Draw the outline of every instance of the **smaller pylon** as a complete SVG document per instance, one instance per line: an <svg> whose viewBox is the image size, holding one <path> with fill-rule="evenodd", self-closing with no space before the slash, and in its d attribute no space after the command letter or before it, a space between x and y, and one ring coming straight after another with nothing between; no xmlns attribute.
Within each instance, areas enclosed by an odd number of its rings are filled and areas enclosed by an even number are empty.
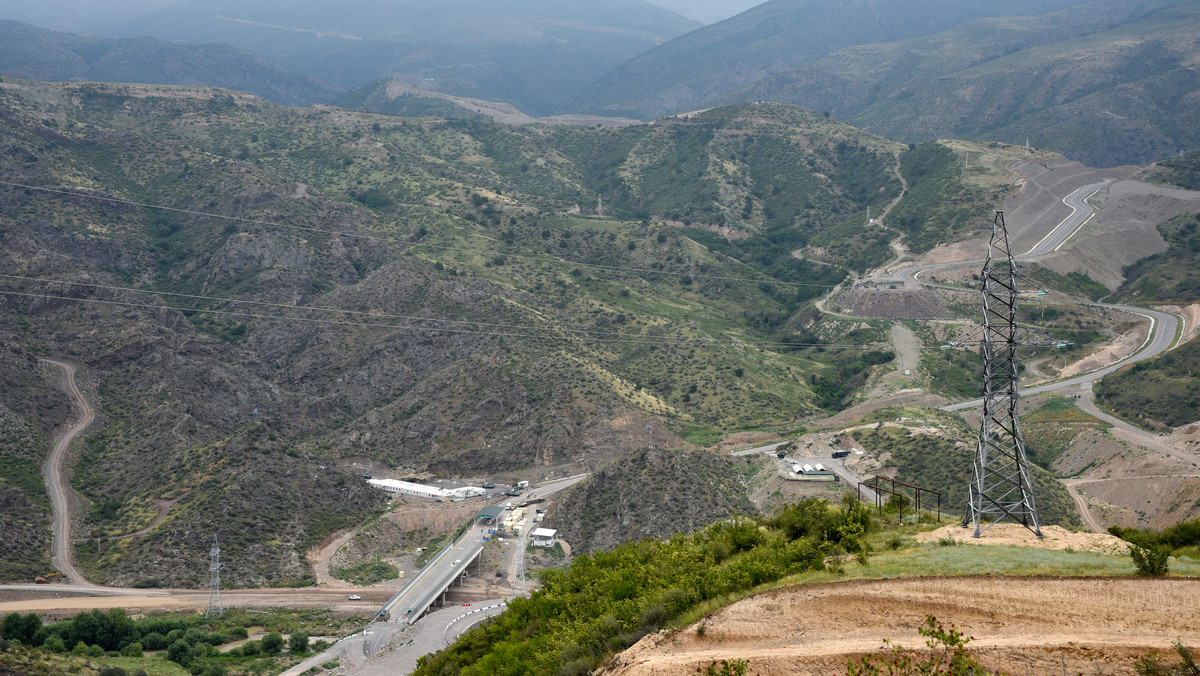
<svg viewBox="0 0 1200 676"><path fill-rule="evenodd" d="M208 607L205 616L206 618L219 617L223 616L223 608L220 591L220 550L217 543L216 535L214 535L212 547L210 550L210 593Z"/></svg>

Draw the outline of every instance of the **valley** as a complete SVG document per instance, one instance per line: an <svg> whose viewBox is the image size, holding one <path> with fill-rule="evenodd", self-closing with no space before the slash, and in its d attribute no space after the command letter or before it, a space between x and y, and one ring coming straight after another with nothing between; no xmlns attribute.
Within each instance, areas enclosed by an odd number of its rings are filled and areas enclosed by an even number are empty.
<svg viewBox="0 0 1200 676"><path fill-rule="evenodd" d="M919 647L921 614L973 631L971 650L992 668L1066 671L1099 661L1119 672L1149 651L1165 660L1172 637L1194 646L1200 631L1176 612L1197 603L1185 578L1200 573L1200 379L1196 378L1200 196L1190 119L1192 7L1172 0L1023 1L1006 8L922 0L929 20L912 21L911 11L809 0L770 0L707 26L638 0L581 9L557 2L523 3L520 17L469 0L439 9L407 4L376 20L300 2L283 21L273 6L167 6L88 39L4 23L13 44L0 60L0 583L0 666L92 673L146 636L126 665L200 674L689 673L731 659L761 673L826 673L875 653L884 639ZM1003 213L1019 270L1016 325L1033 340L1012 370L1043 540L1010 523L972 540L962 524L981 413L984 359L959 343L981 324L980 275L996 211ZM222 599L232 619L198 618L209 609L210 552L220 546ZM261 47L274 61L229 47L132 38L138 32ZM41 81L99 79L123 63L145 82ZM662 3L706 21L715 3ZM272 631L305 639L268 653ZM451 17L417 41L414 24ZM436 490L473 486L482 499Z"/></svg>

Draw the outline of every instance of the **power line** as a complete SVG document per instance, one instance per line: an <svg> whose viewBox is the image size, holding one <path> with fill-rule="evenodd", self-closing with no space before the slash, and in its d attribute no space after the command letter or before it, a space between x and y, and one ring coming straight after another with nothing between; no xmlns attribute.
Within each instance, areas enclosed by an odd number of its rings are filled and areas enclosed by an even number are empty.
<svg viewBox="0 0 1200 676"><path fill-rule="evenodd" d="M782 281L768 278L746 278L652 269L628 266L619 266L580 262L543 256L491 250L485 250L434 244L383 236L309 227L165 206L112 197L87 194L61 189L41 187L0 180L1 185L74 197L160 210L263 226L311 233L337 235L381 242L484 255L503 256L545 263L569 265L620 272L666 275L723 281L776 284L784 286L832 289L837 285Z"/></svg>
<svg viewBox="0 0 1200 676"><path fill-rule="evenodd" d="M152 304L12 291L0 289L0 294L19 297L69 301L158 310L170 310L187 313L313 324L447 333L496 337L504 337L552 340L585 339L598 343L657 345L669 344L702 346L721 345L767 348L840 348L865 350L877 348L868 344L799 343L710 338L685 338L662 336L649 336L638 340L630 337L612 338L580 335L573 329L556 328L571 335L538 334L507 332L494 332L464 329L405 325L307 317L294 317L223 310L204 309Z"/></svg>

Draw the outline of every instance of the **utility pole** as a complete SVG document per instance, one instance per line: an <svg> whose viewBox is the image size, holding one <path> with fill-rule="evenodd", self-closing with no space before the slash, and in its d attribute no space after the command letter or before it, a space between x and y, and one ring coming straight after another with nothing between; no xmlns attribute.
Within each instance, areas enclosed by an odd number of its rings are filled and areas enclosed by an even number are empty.
<svg viewBox="0 0 1200 676"><path fill-rule="evenodd" d="M1025 152L1026 156L1030 156L1031 154L1031 150L1029 138L1027 137L1025 144Z"/></svg>
<svg viewBox="0 0 1200 676"><path fill-rule="evenodd" d="M946 348L978 345L984 361L984 389L982 417L977 436L969 494L969 507L962 526L974 525L974 537L979 537L991 526L1009 517L1042 537L1032 487L1025 446L1019 423L1019 346L1057 345L1054 341L1034 336L1024 337L1017 324L1018 277L1002 211L996 211L988 254L983 270L983 324L962 338L951 342Z"/></svg>
<svg viewBox="0 0 1200 676"><path fill-rule="evenodd" d="M206 618L219 617L223 616L223 609L220 592L220 577L219 573L220 565L220 550L217 544L217 539L214 533L212 548L210 550L210 593L208 606L205 616Z"/></svg>

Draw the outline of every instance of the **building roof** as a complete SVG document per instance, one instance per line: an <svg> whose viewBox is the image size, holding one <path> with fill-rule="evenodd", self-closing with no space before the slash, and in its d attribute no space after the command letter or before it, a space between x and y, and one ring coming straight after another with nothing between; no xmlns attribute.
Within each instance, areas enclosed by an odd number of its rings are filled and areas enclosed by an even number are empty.
<svg viewBox="0 0 1200 676"><path fill-rule="evenodd" d="M555 537L557 533L556 529L539 528L531 531L531 536L535 538L551 538Z"/></svg>
<svg viewBox="0 0 1200 676"><path fill-rule="evenodd" d="M503 506L491 506L483 508L476 514L475 519L493 519L498 517L503 513L504 509Z"/></svg>

